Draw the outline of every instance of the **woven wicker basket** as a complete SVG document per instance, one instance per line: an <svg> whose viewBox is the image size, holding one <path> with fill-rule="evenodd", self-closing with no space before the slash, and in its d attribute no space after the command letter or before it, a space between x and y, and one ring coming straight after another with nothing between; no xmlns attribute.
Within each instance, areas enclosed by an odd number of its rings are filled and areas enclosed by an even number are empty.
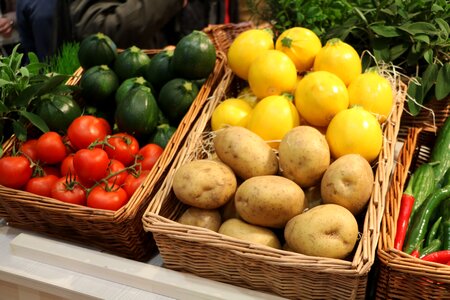
<svg viewBox="0 0 450 300"><path fill-rule="evenodd" d="M403 146L399 154L394 172L392 184L386 198L386 208L383 218L377 254L380 268L376 294L379 299L450 299L450 267L445 265L426 262L413 257L393 248L397 227L397 220L403 191L409 175L419 166L428 160L435 141L436 135L434 128L425 125L423 128L411 128L401 130L401 134L406 133ZM450 97L443 101L435 102L434 110L444 106L445 110L436 110L436 114L444 116L445 112L449 117ZM437 128L441 127L445 118L436 124Z"/></svg>
<svg viewBox="0 0 450 300"><path fill-rule="evenodd" d="M195 121L223 76L225 68L226 58L222 52L218 51L214 70L200 90L198 95L185 116L157 162L144 182L131 198L127 204L117 211L112 211L97 209L65 203L54 199L39 196L23 191L0 186L0 217L5 218L9 225L51 235L61 239L70 240L83 243L117 255L137 260L147 260L156 248L151 235L143 230L141 218L150 201L158 189L166 173ZM76 86L83 71L80 67L68 83ZM17 140L13 136L3 146L7 152ZM146 50L147 54L152 55L161 50Z"/></svg>
<svg viewBox="0 0 450 300"><path fill-rule="evenodd" d="M211 279L257 290L270 292L292 299L365 299L368 274L374 261L381 220L384 209L384 197L388 190L394 155L394 149L405 97L405 87L401 83L398 89L393 112L384 128L384 141L383 148L376 165L374 189L364 220L361 220L361 237L352 257L348 260L313 257L257 245L233 238L202 228L183 225L175 221L187 207L177 200L172 190L173 176L178 167L189 161L199 158L197 154L202 146L202 140L210 128L209 120L213 110L221 100L236 94L240 87L240 82L229 70L193 128L162 185L143 217L144 230L152 232L163 259L165 267L176 270L188 272Z"/></svg>

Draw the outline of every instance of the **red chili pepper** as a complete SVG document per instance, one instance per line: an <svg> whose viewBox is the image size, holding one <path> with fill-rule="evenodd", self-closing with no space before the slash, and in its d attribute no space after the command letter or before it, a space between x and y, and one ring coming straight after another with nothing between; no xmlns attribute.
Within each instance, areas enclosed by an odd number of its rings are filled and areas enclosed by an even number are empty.
<svg viewBox="0 0 450 300"><path fill-rule="evenodd" d="M397 222L397 230L394 242L394 248L402 251L409 223L410 216L413 208L415 199L412 195L403 193L401 201L400 210Z"/></svg>
<svg viewBox="0 0 450 300"><path fill-rule="evenodd" d="M444 264L448 264L450 261L450 250L441 250L429 254L423 257L422 256L422 260Z"/></svg>
<svg viewBox="0 0 450 300"><path fill-rule="evenodd" d="M419 258L420 254L418 249L414 249L411 253L410 255L414 257Z"/></svg>

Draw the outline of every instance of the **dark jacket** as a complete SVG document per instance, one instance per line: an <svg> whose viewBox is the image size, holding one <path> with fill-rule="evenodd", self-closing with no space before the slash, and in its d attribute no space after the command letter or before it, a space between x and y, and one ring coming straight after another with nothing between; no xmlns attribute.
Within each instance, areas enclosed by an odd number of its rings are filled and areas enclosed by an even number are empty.
<svg viewBox="0 0 450 300"><path fill-rule="evenodd" d="M80 40L90 34L101 32L112 38L119 48L127 48L134 45L144 49L151 49L162 48L168 44L170 32L167 28L175 16L181 12L182 8L183 0L129 0L125 1L113 0L106 1L84 0L74 0L71 5L70 9L73 32L76 39Z"/></svg>

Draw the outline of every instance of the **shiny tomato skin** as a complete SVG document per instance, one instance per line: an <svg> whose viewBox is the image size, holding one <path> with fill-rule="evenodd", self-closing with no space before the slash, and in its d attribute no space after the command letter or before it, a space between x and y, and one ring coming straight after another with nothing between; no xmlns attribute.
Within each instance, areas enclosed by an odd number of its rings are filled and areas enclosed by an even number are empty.
<svg viewBox="0 0 450 300"><path fill-rule="evenodd" d="M115 211L119 209L127 203L129 198L127 194L123 188L116 186L105 187L104 185L99 185L92 189L89 194L87 198L87 206L90 207L95 208Z"/></svg>
<svg viewBox="0 0 450 300"><path fill-rule="evenodd" d="M124 189L127 193L130 199L132 196L146 178L147 176L150 172L150 170L143 170L137 177L133 174L128 174L126 178L125 179L123 186Z"/></svg>
<svg viewBox="0 0 450 300"><path fill-rule="evenodd" d="M43 175L54 175L59 178L60 177L61 177L60 171L58 167L51 165L47 165L49 166L44 166L42 167L43 171Z"/></svg>
<svg viewBox="0 0 450 300"><path fill-rule="evenodd" d="M38 160L37 147L36 148L38 139L30 139L21 144L20 149L19 147L19 152L30 159L34 162Z"/></svg>
<svg viewBox="0 0 450 300"><path fill-rule="evenodd" d="M29 160L24 156L5 156L0 159L0 185L14 189L18 189L24 186L32 176L32 168Z"/></svg>
<svg viewBox="0 0 450 300"><path fill-rule="evenodd" d="M25 186L25 191L36 194L41 196L50 197L51 197L51 190L54 184L54 183L60 178L56 176L51 174L50 175L46 175L39 177L34 177L29 180Z"/></svg>
<svg viewBox="0 0 450 300"><path fill-rule="evenodd" d="M67 155L67 150L62 138L57 132L50 131L43 134L38 138L36 147L37 149L38 159L42 162L49 164L55 164L61 162Z"/></svg>
<svg viewBox="0 0 450 300"><path fill-rule="evenodd" d="M108 138L108 144L112 146L105 145L104 149L108 154L111 159L116 159L122 162L126 166L131 165L134 161L137 154L139 150L139 144L136 138L129 134L125 133L118 133Z"/></svg>
<svg viewBox="0 0 450 300"><path fill-rule="evenodd" d="M72 146L76 149L83 149L88 147L92 142L96 141L102 141L106 137L108 133L108 129L105 125L105 122L94 116L90 115L84 115L75 119L69 126L67 131L67 135L69 139Z"/></svg>
<svg viewBox="0 0 450 300"><path fill-rule="evenodd" d="M72 154L67 155L65 159L61 162L60 169L61 176L65 176L69 174L72 175L76 175L75 170L73 164L74 153L70 153Z"/></svg>
<svg viewBox="0 0 450 300"><path fill-rule="evenodd" d="M109 164L108 171L108 176L115 173L119 173L117 175L110 177L107 181L112 184L120 186L123 184L126 178L128 173L127 174L126 168L123 163L118 160L114 159L111 159Z"/></svg>
<svg viewBox="0 0 450 300"><path fill-rule="evenodd" d="M73 164L75 172L81 181L85 183L100 181L102 179L106 176L109 164L109 159L107 153L103 149L97 148L91 149L82 149L77 151L74 156L73 160Z"/></svg>
<svg viewBox="0 0 450 300"><path fill-rule="evenodd" d="M141 148L138 153L138 157L137 161L141 164L142 170L151 170L155 164L156 162L162 154L164 150L162 147L156 144L150 143Z"/></svg>
<svg viewBox="0 0 450 300"><path fill-rule="evenodd" d="M86 192L84 188L78 184L65 177L60 177L53 185L51 191L51 197L58 200L68 203L76 204L81 205L86 205Z"/></svg>

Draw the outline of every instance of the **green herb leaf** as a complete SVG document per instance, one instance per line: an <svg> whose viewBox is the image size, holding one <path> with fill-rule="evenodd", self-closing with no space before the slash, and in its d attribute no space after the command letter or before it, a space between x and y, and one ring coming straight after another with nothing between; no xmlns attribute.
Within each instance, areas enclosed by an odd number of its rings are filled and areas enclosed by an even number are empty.
<svg viewBox="0 0 450 300"><path fill-rule="evenodd" d="M9 110L9 109L1 100L0 103L0 114L3 114L8 112Z"/></svg>
<svg viewBox="0 0 450 300"><path fill-rule="evenodd" d="M389 37L387 38L393 37L397 37L401 35L395 26L377 25L373 25L369 27L377 34L383 37Z"/></svg>
<svg viewBox="0 0 450 300"><path fill-rule="evenodd" d="M20 110L19 113L28 120L35 126L43 132L45 132L44 133L49 131L49 129L47 125L43 119L39 116L33 113L25 111L26 110Z"/></svg>
<svg viewBox="0 0 450 300"><path fill-rule="evenodd" d="M423 74L422 78L423 84L423 90L425 94L429 92L430 90L434 85L436 81L437 76L439 69L439 65L435 64L430 64L428 66Z"/></svg>
<svg viewBox="0 0 450 300"><path fill-rule="evenodd" d="M438 73L436 81L435 90L435 95L437 100L441 100L448 96L450 93L450 63L446 63L441 68Z"/></svg>
<svg viewBox="0 0 450 300"><path fill-rule="evenodd" d="M14 120L12 125L13 127L13 131L17 139L21 141L25 141L27 138L27 130L26 128L22 123L17 121L18 120Z"/></svg>
<svg viewBox="0 0 450 300"><path fill-rule="evenodd" d="M425 22L415 22L413 23L405 24L398 27L398 29L403 30L413 35L421 34L436 35L437 30L435 26L433 24Z"/></svg>
<svg viewBox="0 0 450 300"><path fill-rule="evenodd" d="M418 85L414 82L410 82L408 86L407 93L414 101L410 99L409 98L407 102L409 111L413 116L417 116L422 108L420 106L415 103L422 104L423 102L424 97L423 88L421 84L422 83L422 79L418 77L417 76Z"/></svg>
<svg viewBox="0 0 450 300"><path fill-rule="evenodd" d="M428 49L424 52L423 56L425 60L428 64L432 64L433 63L433 59L434 55L433 56L433 51L432 49Z"/></svg>

